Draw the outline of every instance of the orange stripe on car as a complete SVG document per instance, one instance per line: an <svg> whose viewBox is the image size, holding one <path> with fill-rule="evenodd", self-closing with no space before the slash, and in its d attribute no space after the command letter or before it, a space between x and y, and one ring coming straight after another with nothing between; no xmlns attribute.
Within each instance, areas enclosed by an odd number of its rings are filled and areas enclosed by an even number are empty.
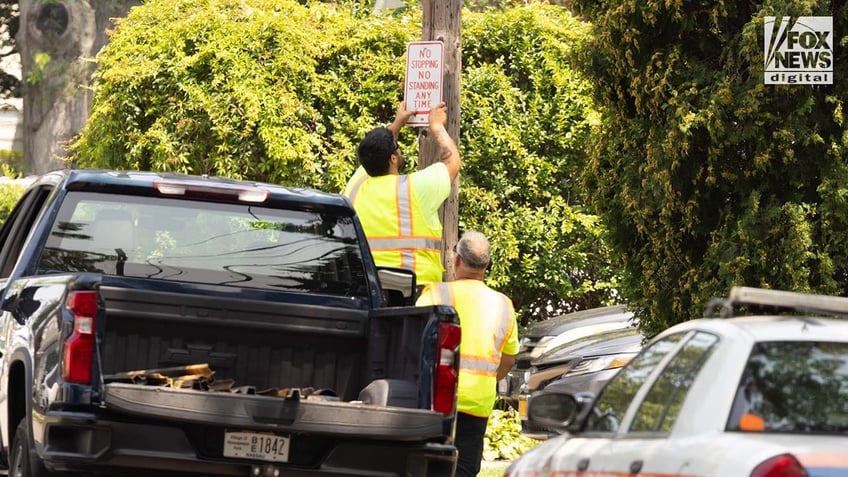
<svg viewBox="0 0 848 477"><path fill-rule="evenodd" d="M801 464L806 467L814 466L819 467L823 466L843 468L848 468L848 451L834 451L828 452L824 451L822 452L800 453L794 454Z"/></svg>
<svg viewBox="0 0 848 477"><path fill-rule="evenodd" d="M605 471L583 471L569 470L567 471L551 471L545 474L554 477L633 477L634 474L627 472ZM691 474L665 473L645 473L639 472L638 477L699 477ZM540 477L542 474L538 471L518 471L510 473L505 473L503 477Z"/></svg>

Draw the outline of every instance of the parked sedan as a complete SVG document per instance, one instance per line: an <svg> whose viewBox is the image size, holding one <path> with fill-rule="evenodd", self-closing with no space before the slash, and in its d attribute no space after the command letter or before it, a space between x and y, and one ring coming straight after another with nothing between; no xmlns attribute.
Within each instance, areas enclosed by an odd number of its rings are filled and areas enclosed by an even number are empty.
<svg viewBox="0 0 848 477"><path fill-rule="evenodd" d="M831 477L848 475L848 322L833 315L848 316L848 298L736 287L722 303L722 319L699 319L673 326L650 341L640 354L611 379L597 399L585 394L573 395L547 390L533 396L528 409L530 420L568 432L528 451L508 468L505 477L563 475L653 475L698 477ZM793 314L732 317L739 306L790 310ZM815 310L815 314L797 314L806 310Z"/></svg>
<svg viewBox="0 0 848 477"><path fill-rule="evenodd" d="M589 309L563 315L533 324L521 338L519 353L516 357L516 363L508 376L499 382L498 386L499 395L507 402L519 411L523 411L523 398L528 392L525 379L533 361L541 357L549 350L571 345L578 340L611 330L619 330L632 327L633 314L627 311L625 307L620 305Z"/></svg>
<svg viewBox="0 0 848 477"><path fill-rule="evenodd" d="M562 359L570 363L567 370L555 378L542 384L539 389L557 390L573 394L588 392L597 395L611 378L624 366L636 356L641 349L645 337L634 327L610 331L593 336L593 340L591 344L573 350L570 358L563 355ZM552 359L558 352L553 350L550 357L544 356L534 363L535 367L539 367L548 359Z"/></svg>
<svg viewBox="0 0 848 477"><path fill-rule="evenodd" d="M526 402L533 393L546 389L564 390L574 394L585 392L597 394L612 377L640 351L644 336L634 327L630 326L625 328L610 330L579 338L550 350L531 362L531 366L525 373L519 399L519 413L521 420L523 434L536 439L544 439L554 432L550 429L536 425L526 419Z"/></svg>

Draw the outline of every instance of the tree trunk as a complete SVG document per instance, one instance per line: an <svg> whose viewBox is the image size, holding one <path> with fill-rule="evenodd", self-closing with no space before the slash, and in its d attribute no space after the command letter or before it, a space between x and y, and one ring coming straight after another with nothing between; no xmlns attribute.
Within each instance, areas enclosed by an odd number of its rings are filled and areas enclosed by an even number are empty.
<svg viewBox="0 0 848 477"><path fill-rule="evenodd" d="M459 145L460 123L461 32L461 0L423 0L423 22L422 41L442 41L444 45L443 92L448 114L447 131ZM458 196L459 176L452 185L451 194L440 209L440 217L443 225L442 252L443 261L446 269L445 280L452 280L455 276L453 265L453 247L458 239ZM422 128L419 134L419 169L422 169L438 160L438 151L435 141L429 137L427 128Z"/></svg>
<svg viewBox="0 0 848 477"><path fill-rule="evenodd" d="M131 6L140 4L142 0L20 0L20 29L16 38L21 56L22 72L24 83L23 123L24 129L24 161L31 173L39 174L66 166L66 145L83 127L89 115L92 98L91 75L95 68L94 57L108 41L106 30L113 27L112 18L125 16Z"/></svg>

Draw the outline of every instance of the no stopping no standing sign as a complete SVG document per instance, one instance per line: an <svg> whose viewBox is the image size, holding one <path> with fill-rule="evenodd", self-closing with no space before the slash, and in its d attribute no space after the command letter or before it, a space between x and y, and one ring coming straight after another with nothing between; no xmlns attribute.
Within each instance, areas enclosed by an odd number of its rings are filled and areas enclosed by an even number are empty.
<svg viewBox="0 0 848 477"><path fill-rule="evenodd" d="M408 120L407 124L415 126L424 126L428 125L429 110L438 105L442 100L443 66L443 43L439 41L420 41L407 44L407 62L404 97L405 106L408 111L415 111L414 115Z"/></svg>

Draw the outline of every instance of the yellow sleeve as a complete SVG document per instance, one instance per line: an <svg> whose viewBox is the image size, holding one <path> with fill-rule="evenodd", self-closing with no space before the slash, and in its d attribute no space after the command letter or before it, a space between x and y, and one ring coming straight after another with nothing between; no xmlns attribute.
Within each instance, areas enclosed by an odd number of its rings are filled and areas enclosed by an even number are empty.
<svg viewBox="0 0 848 477"><path fill-rule="evenodd" d="M412 173L410 176L415 183L416 190L419 195L419 200L422 206L425 211L438 211L444 201L449 197L451 189L451 184L450 175L445 164L441 162L437 162L421 170Z"/></svg>
<svg viewBox="0 0 848 477"><path fill-rule="evenodd" d="M517 355L519 351L519 341L517 321L516 318L512 303L509 301L511 321L507 339L502 350L502 353L508 355Z"/></svg>

